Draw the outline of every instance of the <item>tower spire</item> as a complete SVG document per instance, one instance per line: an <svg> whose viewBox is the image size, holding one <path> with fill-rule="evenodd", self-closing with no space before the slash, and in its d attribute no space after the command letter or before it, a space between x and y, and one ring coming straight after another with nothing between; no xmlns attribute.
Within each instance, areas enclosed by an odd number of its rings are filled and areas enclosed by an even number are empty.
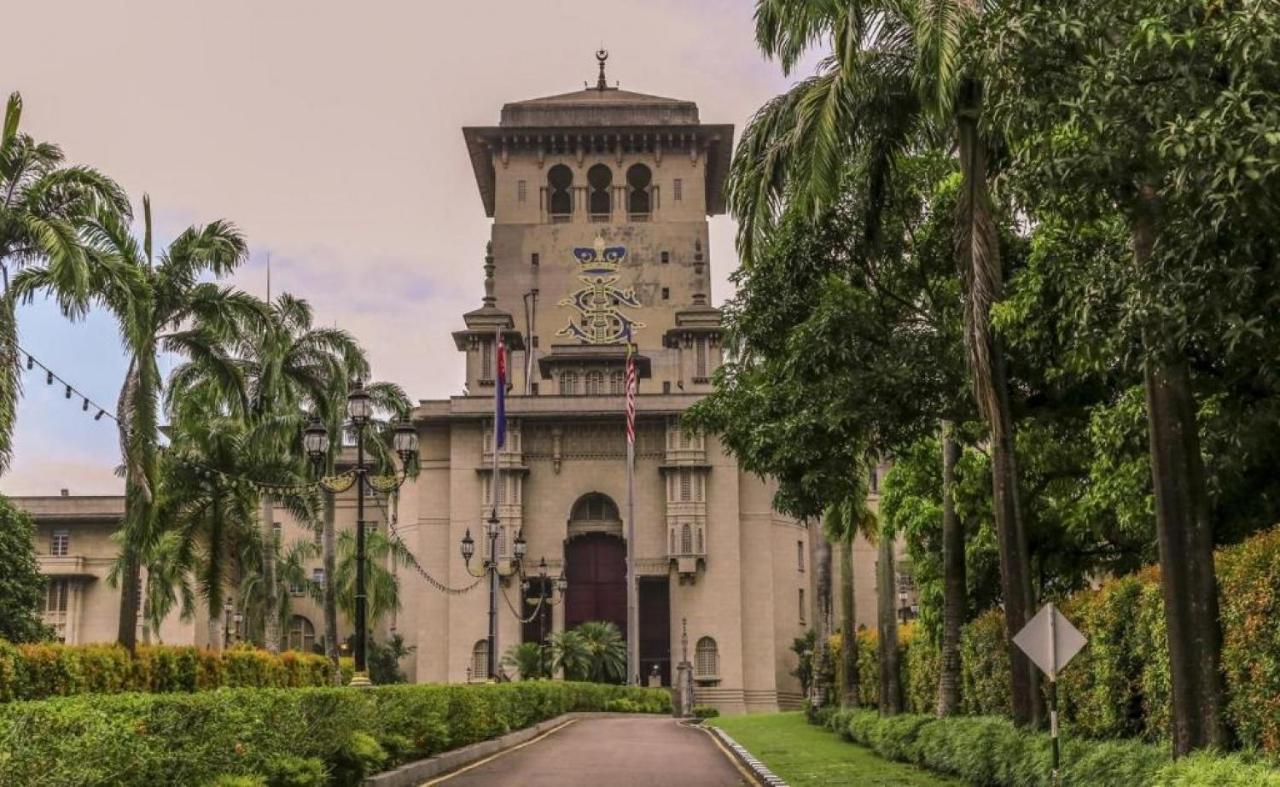
<svg viewBox="0 0 1280 787"><path fill-rule="evenodd" d="M599 73L596 87L598 91L603 91L607 90L607 83L605 71L605 65L609 55L607 50L602 47L596 51L595 56L599 65Z"/></svg>
<svg viewBox="0 0 1280 787"><path fill-rule="evenodd" d="M492 240L486 244L485 265L484 263L485 278L484 282L485 294L483 298L483 303L486 308L493 308L496 304L496 297L494 291L494 258L492 250Z"/></svg>

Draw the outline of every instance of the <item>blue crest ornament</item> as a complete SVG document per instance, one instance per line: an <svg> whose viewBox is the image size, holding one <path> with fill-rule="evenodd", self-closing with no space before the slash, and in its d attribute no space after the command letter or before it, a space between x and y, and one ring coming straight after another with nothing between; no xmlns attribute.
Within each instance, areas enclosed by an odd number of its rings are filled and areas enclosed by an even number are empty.
<svg viewBox="0 0 1280 787"><path fill-rule="evenodd" d="M573 253L579 265L579 279L586 285L560 301L558 305L571 307L576 313L556 335L574 338L585 344L615 344L644 325L631 319L620 310L621 306L639 307L640 303L632 288L623 289L616 286L619 270L626 253L625 246L606 246L603 238L598 235L592 247L574 247Z"/></svg>

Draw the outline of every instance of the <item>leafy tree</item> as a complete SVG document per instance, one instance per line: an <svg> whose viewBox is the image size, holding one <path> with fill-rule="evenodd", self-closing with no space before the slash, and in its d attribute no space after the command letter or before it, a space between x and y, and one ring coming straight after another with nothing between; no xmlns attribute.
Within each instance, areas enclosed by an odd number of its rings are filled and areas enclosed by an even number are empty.
<svg viewBox="0 0 1280 787"><path fill-rule="evenodd" d="M128 218L131 210L126 195L117 184L92 168L65 165L63 151L55 144L38 142L19 131L23 105L19 93L9 95L0 138L0 262L4 291L0 299L0 474L6 470L12 457L11 437L20 389L17 343L16 303L20 294L10 290L10 273L32 264L44 265L50 279L58 282L57 297L64 312L75 317L82 316L95 295L96 279L105 274L87 249L82 231L87 218L104 211Z"/></svg>
<svg viewBox="0 0 1280 787"><path fill-rule="evenodd" d="M739 248L747 265L753 260L756 239L771 231L780 204L794 203L811 216L840 197L840 174L851 159L865 158L871 213L878 211L878 197L892 186L895 160L922 137L950 137L957 151L961 179L954 210L954 259L963 283L966 359L975 402L989 430L994 508L1000 547L1002 594L1010 638L1028 619L1033 600L1026 537L1019 500L1015 437L1005 350L991 323L991 307L1002 298L1004 271L996 210L988 189L995 142L983 122L985 93L981 75L961 54L979 40L974 31L988 5L964 0L911 0L893 4L823 0L757 0L756 40L766 54L778 58L788 72L811 46L828 40L832 48L816 75L764 106L746 130L730 171L730 208L740 223ZM1031 662L1010 642L1015 721L1024 724L1038 719L1041 705Z"/></svg>
<svg viewBox="0 0 1280 787"><path fill-rule="evenodd" d="M367 624L372 630L380 619L401 607L400 578L388 568L393 561L404 567L412 565L411 556L401 542L386 535L382 530L371 528L365 533L365 549L366 561L365 574L367 605ZM343 614L350 620L355 620L355 603L356 547L354 530L344 530L338 535L335 585L338 605Z"/></svg>
<svg viewBox="0 0 1280 787"><path fill-rule="evenodd" d="M41 622L40 613L45 599L47 580L40 573L35 554L34 525L29 515L15 507L6 497L0 496L0 638L18 643L39 641L51 636L49 629Z"/></svg>
<svg viewBox="0 0 1280 787"><path fill-rule="evenodd" d="M983 69L993 90L995 121L1010 142L1028 208L1084 219L1112 211L1123 217L1130 235L1132 296L1126 307L1127 326L1141 343L1156 526L1172 667L1174 748L1178 754L1226 742L1223 705L1211 493L1203 462L1195 376L1197 357L1244 335L1266 336L1265 319L1275 306L1258 309L1275 280L1274 242L1257 228L1273 225L1277 216L1276 189L1280 182L1280 153L1274 131L1280 121L1280 69L1273 54L1280 39L1280 16L1270 4L1252 2L1204 3L1181 0L1146 0L1121 6L1104 2L1010 3L989 20ZM1056 188L1037 188L1051 176Z"/></svg>

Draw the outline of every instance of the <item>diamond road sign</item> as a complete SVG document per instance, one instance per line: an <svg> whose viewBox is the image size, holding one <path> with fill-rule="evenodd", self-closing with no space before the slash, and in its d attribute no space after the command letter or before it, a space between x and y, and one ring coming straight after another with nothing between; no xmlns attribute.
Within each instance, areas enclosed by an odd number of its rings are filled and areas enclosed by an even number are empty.
<svg viewBox="0 0 1280 787"><path fill-rule="evenodd" d="M1057 675L1066 665L1087 643L1087 639L1049 602L1015 635L1013 642L1052 680L1056 680Z"/></svg>

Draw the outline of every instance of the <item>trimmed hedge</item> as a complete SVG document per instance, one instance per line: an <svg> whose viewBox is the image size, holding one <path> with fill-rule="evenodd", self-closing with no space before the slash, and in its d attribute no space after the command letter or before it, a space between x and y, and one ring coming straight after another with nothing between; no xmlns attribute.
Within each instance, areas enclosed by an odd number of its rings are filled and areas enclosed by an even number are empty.
<svg viewBox="0 0 1280 787"><path fill-rule="evenodd" d="M0 702L40 699L86 693L155 692L188 692L226 687L293 687L324 686L329 684L329 662L322 656L289 651L275 656L263 650L240 646L220 653L184 646L139 646L133 659L124 648L112 645L11 644L0 639Z"/></svg>
<svg viewBox="0 0 1280 787"><path fill-rule="evenodd" d="M1063 612L1089 639L1089 643L1060 677L1061 717L1071 736L1101 739L1137 737L1150 741L1169 740L1171 680L1158 567L1150 567L1138 573L1110 580L1099 588L1074 594L1059 603ZM1280 760L1280 627L1274 624L1280 612L1280 527L1216 552L1223 631L1223 669L1228 697L1226 716L1243 748L1259 750ZM1011 707L1008 654L1002 614L995 609L979 616L965 626L962 638L962 713L977 716L1009 716ZM903 635L903 685L907 708L914 713L932 713L936 707L939 654L935 644L923 642L913 647L909 630ZM875 706L878 669L874 632L859 633L860 700L866 706ZM840 641L838 636L831 641L832 657L838 665Z"/></svg>
<svg viewBox="0 0 1280 787"><path fill-rule="evenodd" d="M944 718L914 714L883 718L871 710L842 710L822 715L825 725L846 739L870 748L888 759L914 764L939 773L954 776L972 784L994 787L1050 787L1050 742L1048 734L1017 729L1008 719L991 717L958 717ZM1062 784L1095 787L1246 787L1280 787L1280 772L1244 755L1219 756L1205 753L1171 762L1166 747L1134 740L1098 742L1067 738L1062 741Z"/></svg>
<svg viewBox="0 0 1280 787"><path fill-rule="evenodd" d="M506 733L570 711L599 711L624 699L631 708L670 713L670 694L665 690L553 681L527 681L518 683L483 685L398 685L369 688L226 689L198 693L85 695L32 702L16 702L0 707L0 784L57 787L76 785L230 784L355 785L367 775L410 761Z"/></svg>

